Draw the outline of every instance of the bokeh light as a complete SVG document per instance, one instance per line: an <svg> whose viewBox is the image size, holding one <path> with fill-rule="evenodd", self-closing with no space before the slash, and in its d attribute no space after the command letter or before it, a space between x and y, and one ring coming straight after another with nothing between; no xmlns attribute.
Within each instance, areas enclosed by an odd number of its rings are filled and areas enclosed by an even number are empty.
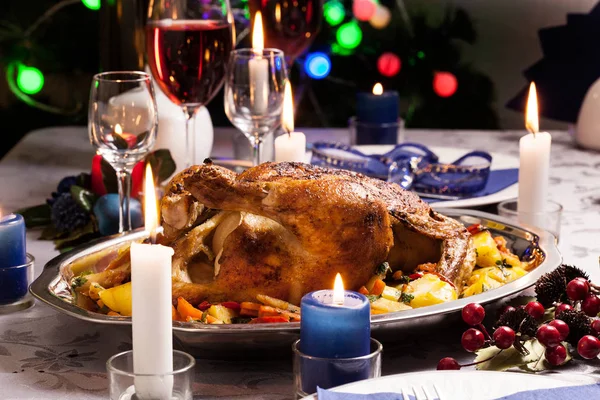
<svg viewBox="0 0 600 400"><path fill-rule="evenodd" d="M360 21L367 21L371 19L376 12L377 6L372 0L354 0L353 5L353 13L356 19Z"/></svg>
<svg viewBox="0 0 600 400"><path fill-rule="evenodd" d="M395 53L387 52L382 54L379 58L377 62L377 67L380 74L387 77L392 77L396 75L400 72L401 66L401 60Z"/></svg>
<svg viewBox="0 0 600 400"><path fill-rule="evenodd" d="M351 21L353 22L348 22L340 26L337 31L336 34L337 41L339 45L347 49L354 49L361 43L362 39L362 30L355 21Z"/></svg>
<svg viewBox="0 0 600 400"><path fill-rule="evenodd" d="M328 76L331 70L331 62L327 54L320 52L316 52L308 55L305 61L304 67L306 72L308 76L314 79L322 79Z"/></svg>
<svg viewBox="0 0 600 400"><path fill-rule="evenodd" d="M17 80L16 80L18 88L24 93L31 95L33 95L41 91L43 87L44 83L44 77L41 71L38 68L22 65L18 69Z"/></svg>
<svg viewBox="0 0 600 400"><path fill-rule="evenodd" d="M449 72L436 72L434 76L433 85L434 92L439 96L445 98L450 97L456 93L458 86L458 82L456 76Z"/></svg>
<svg viewBox="0 0 600 400"><path fill-rule="evenodd" d="M88 8L95 11L95 10L99 10L101 7L101 0L82 0L82 3Z"/></svg>
<svg viewBox="0 0 600 400"><path fill-rule="evenodd" d="M344 20L345 16L345 9L343 5L337 0L333 0L326 2L323 7L324 17L328 24L332 26L335 26L339 24Z"/></svg>

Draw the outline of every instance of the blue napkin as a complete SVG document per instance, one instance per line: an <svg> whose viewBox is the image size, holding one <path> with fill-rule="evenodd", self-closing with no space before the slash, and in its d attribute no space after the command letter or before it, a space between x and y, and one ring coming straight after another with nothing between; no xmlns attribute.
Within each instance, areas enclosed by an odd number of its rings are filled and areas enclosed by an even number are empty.
<svg viewBox="0 0 600 400"><path fill-rule="evenodd" d="M498 400L560 400L583 399L587 400L600 399L600 384L593 384L595 385L574 386L550 389L536 390L521 392L497 399ZM398 393L392 393L358 394L353 394L329 391L324 389L318 388L318 400L403 400L402 394ZM410 400L414 400L415 396L409 395Z"/></svg>
<svg viewBox="0 0 600 400"><path fill-rule="evenodd" d="M475 198L490 195L498 192L518 182L518 169L516 168L511 169L491 170L486 185L482 190L461 198L462 199ZM439 202L443 200L427 198L426 195L422 195L423 200L429 203Z"/></svg>
<svg viewBox="0 0 600 400"><path fill-rule="evenodd" d="M496 400L563 400L580 399L585 400L600 399L600 384L592 384L594 385L576 386L572 386L560 388L537 390L528 391L516 393L515 394L503 397Z"/></svg>

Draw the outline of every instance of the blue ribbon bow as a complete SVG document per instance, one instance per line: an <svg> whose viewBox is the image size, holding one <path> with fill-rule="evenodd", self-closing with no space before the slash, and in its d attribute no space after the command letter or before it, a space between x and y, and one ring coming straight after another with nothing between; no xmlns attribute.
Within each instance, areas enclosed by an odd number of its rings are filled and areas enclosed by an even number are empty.
<svg viewBox="0 0 600 400"><path fill-rule="evenodd" d="M396 183L406 189L412 189L418 192L436 194L468 195L482 190L486 185L490 172L492 156L488 153L480 151L473 151L464 155L452 163L447 164L439 163L438 156L425 146L415 143L405 143L398 145L388 152L381 155L367 155L346 145L336 143L318 142L313 144L311 164L320 166L347 169L373 177Z"/></svg>

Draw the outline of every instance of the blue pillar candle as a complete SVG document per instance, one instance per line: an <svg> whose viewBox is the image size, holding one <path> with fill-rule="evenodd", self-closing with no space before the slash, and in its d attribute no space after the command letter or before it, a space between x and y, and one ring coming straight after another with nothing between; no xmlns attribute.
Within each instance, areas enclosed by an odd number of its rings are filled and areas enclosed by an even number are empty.
<svg viewBox="0 0 600 400"><path fill-rule="evenodd" d="M350 291L344 291L343 287L336 293L332 290L323 290L309 293L302 298L301 305L301 328L300 351L307 356L317 357L313 359L308 358L303 360L302 373L302 382L303 392L312 393L316 391L316 386L327 388L367 378L369 374L370 362L363 360L358 360L351 364L346 363L343 367L335 364L335 359L346 359L365 356L370 354L370 304L368 299L362 294Z"/></svg>
<svg viewBox="0 0 600 400"><path fill-rule="evenodd" d="M357 144L367 144L371 143L382 144L396 144L397 140L397 125L399 117L399 95L397 91L383 91L382 85L378 83L374 87L372 93L364 92L357 93L356 112L356 122Z"/></svg>
<svg viewBox="0 0 600 400"><path fill-rule="evenodd" d="M4 217L0 218L0 304L8 304L19 300L27 294L28 286L28 267L14 268L27 264L27 259L25 243L25 225L23 217L18 214L11 214Z"/></svg>

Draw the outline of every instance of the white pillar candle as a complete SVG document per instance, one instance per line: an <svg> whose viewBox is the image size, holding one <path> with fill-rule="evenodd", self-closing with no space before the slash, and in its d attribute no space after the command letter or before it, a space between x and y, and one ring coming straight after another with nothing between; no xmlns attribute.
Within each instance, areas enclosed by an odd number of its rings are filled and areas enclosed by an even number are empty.
<svg viewBox="0 0 600 400"><path fill-rule="evenodd" d="M130 250L132 295L132 330L133 364L135 374L162 375L166 376L135 377L134 383L136 395L140 400L153 399L171 399L173 386L173 378L171 374L173 370L172 317L171 305L172 301L171 260L174 253L173 248L152 244L132 243ZM158 212L151 169L148 163L146 170L145 195L145 226L152 236L156 232Z"/></svg>
<svg viewBox="0 0 600 400"><path fill-rule="evenodd" d="M292 132L289 134L283 134L275 139L275 162L281 162L285 161L294 162L306 162L306 138L303 132Z"/></svg>
<svg viewBox="0 0 600 400"><path fill-rule="evenodd" d="M294 162L306 162L306 138L303 132L294 132L293 99L291 85L289 81L285 85L282 118L282 124L284 129L287 133L276 138L274 143L275 151L275 162L281 162L285 161Z"/></svg>
<svg viewBox="0 0 600 400"><path fill-rule="evenodd" d="M264 42L261 12L256 12L253 30L253 40L252 49L256 55L256 58L249 60L249 72L250 94L252 113L256 115L264 114L268 108L269 86L269 61L262 56L264 46Z"/></svg>
<svg viewBox="0 0 600 400"><path fill-rule="evenodd" d="M543 225L543 214L533 215L533 213L543 213L548 195L550 162L551 144L551 137L549 133L545 132L538 133L538 122L537 99L535 91L535 86L532 82L530 90L526 113L526 128L531 132L520 139L519 193L518 200L518 208L519 218L522 222L537 226Z"/></svg>

